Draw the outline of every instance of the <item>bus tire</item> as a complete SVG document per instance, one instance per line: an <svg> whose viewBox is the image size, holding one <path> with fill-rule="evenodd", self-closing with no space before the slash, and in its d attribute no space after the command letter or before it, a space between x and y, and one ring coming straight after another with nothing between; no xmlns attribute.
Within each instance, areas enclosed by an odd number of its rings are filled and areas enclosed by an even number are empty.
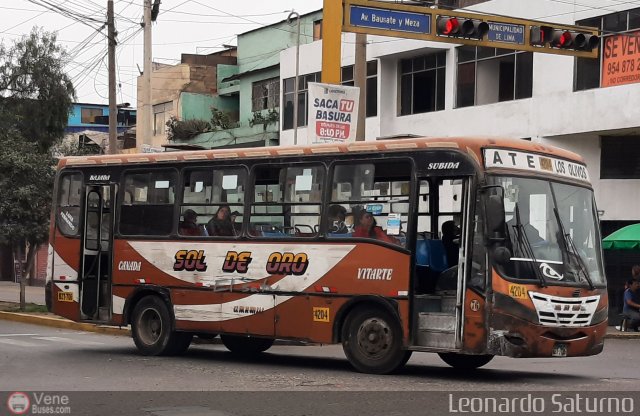
<svg viewBox="0 0 640 416"><path fill-rule="evenodd" d="M137 303L133 311L133 318L131 322L132 330L132 335L135 345L142 354L147 356L166 355L178 355L184 353L188 348L191 342L193 335L189 333L172 331L171 315L165 302L157 296L146 296Z"/></svg>
<svg viewBox="0 0 640 416"><path fill-rule="evenodd" d="M250 355L262 353L270 348L274 343L274 339L231 335L220 335L222 342L227 349L233 353L240 355Z"/></svg>
<svg viewBox="0 0 640 416"><path fill-rule="evenodd" d="M452 367L456 369L465 370L471 370L479 368L487 364L493 359L494 355L470 355L454 353L439 353L440 358L446 363Z"/></svg>
<svg viewBox="0 0 640 416"><path fill-rule="evenodd" d="M342 331L342 343L344 352L351 365L359 372L374 374L388 374L402 367L410 358L411 352L403 349L402 342L402 331L398 319L382 309L370 309L358 308L348 315Z"/></svg>

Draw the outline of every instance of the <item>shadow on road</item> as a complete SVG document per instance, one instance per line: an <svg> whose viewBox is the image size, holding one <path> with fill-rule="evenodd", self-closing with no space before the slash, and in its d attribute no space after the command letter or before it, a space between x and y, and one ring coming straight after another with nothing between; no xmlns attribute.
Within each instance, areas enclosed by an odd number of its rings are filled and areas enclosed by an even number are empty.
<svg viewBox="0 0 640 416"><path fill-rule="evenodd" d="M200 368L215 367L222 363L227 364L247 365L302 370L304 369L354 373L355 371L345 358L285 354L276 352L267 352L248 357L237 355L225 350L215 350L204 347L192 347L183 355L179 357L146 357L139 354L133 345L131 348L86 349L82 353L102 356L106 354L126 357L130 360L137 360L156 361L159 365L169 360L174 364L196 365ZM423 381L425 377L434 382L445 382L449 381L468 382L472 380L475 384L516 383L534 382L553 379L552 385L577 385L587 382L593 382L594 378L571 374L515 370L510 368L498 369L489 367L476 370L458 370L448 367L443 361L442 366L412 364L410 363L392 376L416 378ZM270 369L261 370L267 373L278 370Z"/></svg>

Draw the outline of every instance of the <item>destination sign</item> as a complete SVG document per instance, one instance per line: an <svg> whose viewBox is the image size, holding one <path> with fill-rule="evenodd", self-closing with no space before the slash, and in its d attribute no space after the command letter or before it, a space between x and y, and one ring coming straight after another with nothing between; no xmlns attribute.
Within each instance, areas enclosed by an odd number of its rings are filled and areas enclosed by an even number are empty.
<svg viewBox="0 0 640 416"><path fill-rule="evenodd" d="M503 23L493 22L488 22L489 26L489 30L487 34L487 39L490 41L494 41L517 44L524 44L525 38L525 26L523 25Z"/></svg>
<svg viewBox="0 0 640 416"><path fill-rule="evenodd" d="M415 13L395 10L389 10L351 5L350 10L350 17L349 21L350 25L355 26L415 33L428 34L431 32L431 16L428 14Z"/></svg>
<svg viewBox="0 0 640 416"><path fill-rule="evenodd" d="M590 181L586 167L582 164L538 154L504 149L484 149L485 167L490 168L516 169L556 175L582 181L589 183Z"/></svg>

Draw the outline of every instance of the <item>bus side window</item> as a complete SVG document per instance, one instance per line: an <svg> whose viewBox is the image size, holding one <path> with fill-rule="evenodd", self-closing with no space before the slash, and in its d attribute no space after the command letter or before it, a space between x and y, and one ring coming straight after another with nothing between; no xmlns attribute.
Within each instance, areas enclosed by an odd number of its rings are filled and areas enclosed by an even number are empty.
<svg viewBox="0 0 640 416"><path fill-rule="evenodd" d="M340 238L346 235L372 239L406 247L406 233L408 225L408 219L410 195L410 183L412 163L406 160L385 160L365 163L345 163L337 164L333 171L331 200L327 209L326 231L329 238ZM369 224L369 217L368 212L374 224Z"/></svg>
<svg viewBox="0 0 640 416"><path fill-rule="evenodd" d="M56 213L56 223L58 228L63 235L70 236L77 236L80 228L80 213L81 197L80 193L82 188L82 173L74 173L72 174L63 174L59 182L58 189Z"/></svg>
<svg viewBox="0 0 640 416"><path fill-rule="evenodd" d="M290 165L284 166L260 165L255 168L254 196L250 216L250 234L257 237L288 238L307 238L316 236L319 228L322 193L322 184L324 179L325 167L319 164L313 165Z"/></svg>

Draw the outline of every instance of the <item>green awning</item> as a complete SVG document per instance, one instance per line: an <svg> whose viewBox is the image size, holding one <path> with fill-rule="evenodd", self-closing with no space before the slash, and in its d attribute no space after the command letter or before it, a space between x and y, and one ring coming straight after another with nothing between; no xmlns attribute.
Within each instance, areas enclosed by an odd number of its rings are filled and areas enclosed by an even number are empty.
<svg viewBox="0 0 640 416"><path fill-rule="evenodd" d="M640 223L634 224L621 228L603 239L603 249L622 250L640 250Z"/></svg>

